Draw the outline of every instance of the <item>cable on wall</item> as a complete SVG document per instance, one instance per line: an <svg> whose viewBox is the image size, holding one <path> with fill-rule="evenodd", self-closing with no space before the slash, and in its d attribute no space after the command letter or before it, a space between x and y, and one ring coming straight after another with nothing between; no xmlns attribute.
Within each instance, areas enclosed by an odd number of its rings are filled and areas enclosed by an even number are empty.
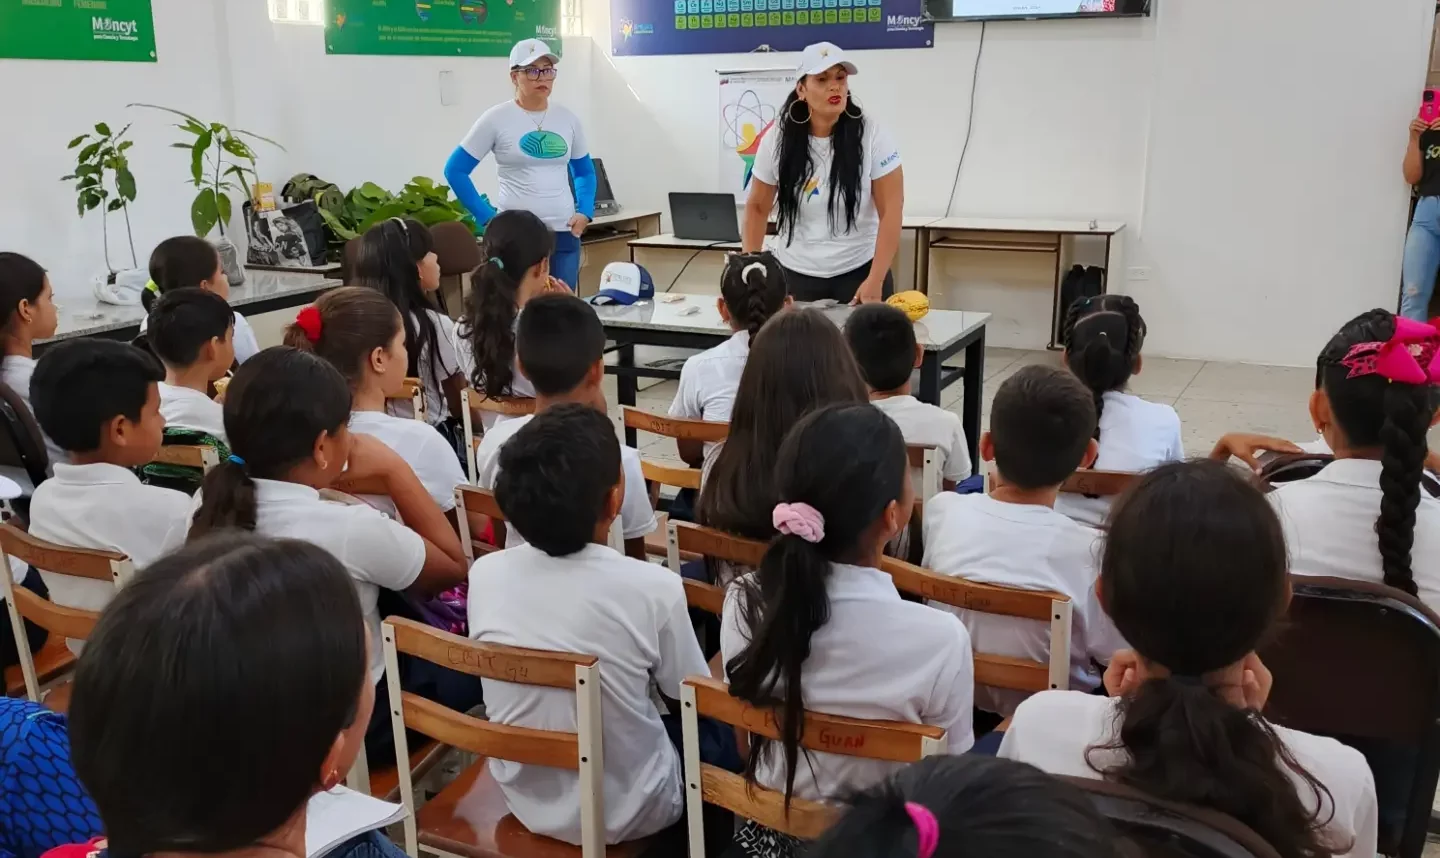
<svg viewBox="0 0 1440 858"><path fill-rule="evenodd" d="M958 187L959 178L972 136L978 80L978 74L985 44L987 22L982 21L972 74L972 82L965 135L946 209L946 216L949 216Z"/></svg>

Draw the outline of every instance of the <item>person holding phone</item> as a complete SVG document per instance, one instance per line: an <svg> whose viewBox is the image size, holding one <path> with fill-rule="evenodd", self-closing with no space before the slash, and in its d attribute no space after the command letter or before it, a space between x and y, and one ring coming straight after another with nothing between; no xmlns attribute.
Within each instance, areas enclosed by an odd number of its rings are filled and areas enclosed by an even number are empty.
<svg viewBox="0 0 1440 858"><path fill-rule="evenodd" d="M580 266L580 237L594 216L597 178L581 123L572 111L551 101L559 58L542 39L525 39L516 44L510 53L510 78L515 90L515 98L486 110L451 155L444 169L445 179L482 228L500 211L519 209L535 213L556 235L550 259L550 274L575 290ZM478 193L470 176L479 162L492 153L497 160L498 210Z"/></svg>
<svg viewBox="0 0 1440 858"><path fill-rule="evenodd" d="M1403 162L1403 174L1406 182L1417 187L1418 198L1407 235L1403 257L1401 315L1412 320L1426 321L1437 275L1440 271L1440 97L1435 89L1426 89L1419 115L1410 122L1408 147Z"/></svg>

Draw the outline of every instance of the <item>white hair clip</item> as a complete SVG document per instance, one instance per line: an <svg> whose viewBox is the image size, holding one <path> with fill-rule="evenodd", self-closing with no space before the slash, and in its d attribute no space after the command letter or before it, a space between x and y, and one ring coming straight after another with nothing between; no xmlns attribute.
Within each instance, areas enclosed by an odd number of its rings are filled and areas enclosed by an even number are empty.
<svg viewBox="0 0 1440 858"><path fill-rule="evenodd" d="M768 277L768 270L764 263L758 261L747 264L742 270L742 281L748 280L748 275L752 269L758 269L761 273L763 277Z"/></svg>

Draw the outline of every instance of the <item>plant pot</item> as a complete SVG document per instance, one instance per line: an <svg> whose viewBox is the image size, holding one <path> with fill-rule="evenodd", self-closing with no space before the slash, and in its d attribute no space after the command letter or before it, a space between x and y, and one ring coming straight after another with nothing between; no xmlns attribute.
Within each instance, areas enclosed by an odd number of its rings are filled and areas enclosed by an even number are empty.
<svg viewBox="0 0 1440 858"><path fill-rule="evenodd" d="M223 235L211 241L219 254L222 268L232 286L239 286L245 283L245 273L237 247L228 237Z"/></svg>

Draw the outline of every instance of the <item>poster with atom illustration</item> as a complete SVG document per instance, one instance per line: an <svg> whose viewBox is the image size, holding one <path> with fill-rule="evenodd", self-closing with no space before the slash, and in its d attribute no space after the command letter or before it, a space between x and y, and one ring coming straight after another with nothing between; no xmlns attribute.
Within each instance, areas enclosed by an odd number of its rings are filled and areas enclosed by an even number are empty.
<svg viewBox="0 0 1440 858"><path fill-rule="evenodd" d="M561 52L560 25L560 0L328 0L325 25L326 51L333 54L468 56L507 56L515 42L528 38L542 38L557 55Z"/></svg>
<svg viewBox="0 0 1440 858"><path fill-rule="evenodd" d="M808 44L828 40L846 49L924 48L933 46L933 23L922 20L922 0L611 0L612 52L616 55L659 55L769 51L801 51Z"/></svg>
<svg viewBox="0 0 1440 858"><path fill-rule="evenodd" d="M778 115L780 107L797 82L794 69L772 70L724 72L719 73L719 134L720 192L733 192L740 200L747 194L755 157L760 141Z"/></svg>

